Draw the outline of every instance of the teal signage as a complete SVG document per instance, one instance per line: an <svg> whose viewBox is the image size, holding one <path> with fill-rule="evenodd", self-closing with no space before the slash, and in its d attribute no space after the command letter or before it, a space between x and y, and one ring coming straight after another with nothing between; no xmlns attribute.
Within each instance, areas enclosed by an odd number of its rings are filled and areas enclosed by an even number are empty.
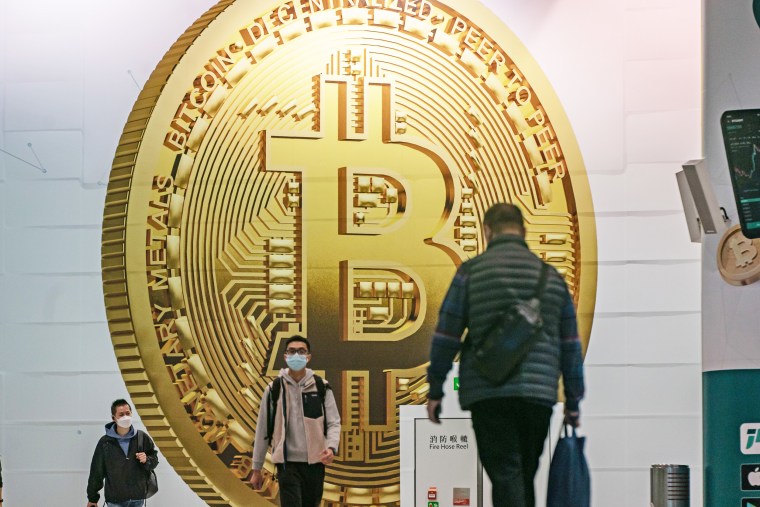
<svg viewBox="0 0 760 507"><path fill-rule="evenodd" d="M760 400L760 370L723 370L703 373L704 491L704 507L744 506L760 507L760 404L755 400Z"/></svg>

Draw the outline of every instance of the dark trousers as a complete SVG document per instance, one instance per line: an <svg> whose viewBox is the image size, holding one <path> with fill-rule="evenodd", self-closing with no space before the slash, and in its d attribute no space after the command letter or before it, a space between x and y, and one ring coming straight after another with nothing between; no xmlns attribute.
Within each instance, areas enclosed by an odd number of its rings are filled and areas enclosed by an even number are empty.
<svg viewBox="0 0 760 507"><path fill-rule="evenodd" d="M471 407L472 420L480 459L492 483L493 507L535 507L534 480L548 430L552 409L520 398L496 398L481 401Z"/></svg>
<svg viewBox="0 0 760 507"><path fill-rule="evenodd" d="M297 462L287 462L283 465L277 465L277 478L280 490L280 507L316 507L320 505L323 493L325 473L325 467L322 463L312 464Z"/></svg>

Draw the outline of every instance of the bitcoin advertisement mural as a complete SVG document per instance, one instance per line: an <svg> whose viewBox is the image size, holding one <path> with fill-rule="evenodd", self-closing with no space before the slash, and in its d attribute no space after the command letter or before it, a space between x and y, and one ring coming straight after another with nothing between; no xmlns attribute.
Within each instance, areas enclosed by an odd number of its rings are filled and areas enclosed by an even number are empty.
<svg viewBox="0 0 760 507"><path fill-rule="evenodd" d="M480 219L490 204L508 200L525 210L530 248L563 272L578 305L585 342L590 331L596 288L596 241L587 177L571 128L548 82L520 42L480 2L416 0L308 0L286 1L222 0L185 32L160 62L139 97L124 129L110 176L103 226L103 282L111 336L125 382L144 422L173 467L209 505L267 505L277 497L277 483L268 480L260 493L249 488L252 446L262 392L283 365L283 340L296 333L313 340L313 367L333 384L343 421L339 456L327 472L325 502L330 505L397 505L399 501L398 406L426 403L425 366L439 306L457 265L486 248Z"/></svg>

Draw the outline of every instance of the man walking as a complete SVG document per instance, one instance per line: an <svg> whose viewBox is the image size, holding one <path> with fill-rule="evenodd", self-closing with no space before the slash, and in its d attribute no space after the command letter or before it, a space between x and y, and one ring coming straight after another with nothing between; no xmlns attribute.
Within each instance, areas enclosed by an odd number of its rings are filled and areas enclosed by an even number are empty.
<svg viewBox="0 0 760 507"><path fill-rule="evenodd" d="M105 499L108 507L143 507L148 487L148 475L158 464L157 451L152 440L148 435L133 427L131 407L125 399L116 399L111 406L112 421L105 426L106 434L99 440L93 455L87 489L88 507L96 507L100 497L99 492L105 483ZM141 439L142 449L137 443ZM142 438L137 437L142 432Z"/></svg>
<svg viewBox="0 0 760 507"><path fill-rule="evenodd" d="M253 451L253 471L250 481L254 489L261 489L263 482L262 468L270 444L272 449L272 460L276 464L281 507L313 507L321 505L326 465L332 463L339 445L341 422L335 399L330 386L310 369L306 367L311 359L310 342L304 337L296 335L287 340L284 357L287 367L281 370L278 377L265 389L260 408Z"/></svg>
<svg viewBox="0 0 760 507"><path fill-rule="evenodd" d="M540 299L543 328L527 353L504 383L495 385L479 373L475 365L474 350L478 337L485 335L509 301L531 299L536 293L544 263L528 249L522 213L515 205L500 203L491 207L484 216L484 233L488 243L486 251L461 265L453 280L440 310L439 321L432 342L428 376L429 388L428 414L431 421L438 424L444 381L456 355L461 352L459 376L459 398L462 409L470 410L480 458L491 481L494 507L533 507L535 503L533 483L549 426L553 405L557 402L558 379L562 373L565 398L565 422L578 427L579 403L584 393L583 365L574 305L564 280L554 268L548 267L543 291ZM466 329L469 337L461 341Z"/></svg>

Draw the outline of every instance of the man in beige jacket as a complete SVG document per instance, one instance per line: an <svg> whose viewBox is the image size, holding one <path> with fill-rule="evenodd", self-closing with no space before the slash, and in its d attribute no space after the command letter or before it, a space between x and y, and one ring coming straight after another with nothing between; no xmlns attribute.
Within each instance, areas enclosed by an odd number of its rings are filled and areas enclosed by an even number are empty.
<svg viewBox="0 0 760 507"><path fill-rule="evenodd" d="M267 450L271 445L272 461L276 464L280 493L280 506L285 507L313 507L321 505L326 464L331 464L337 452L340 439L341 422L334 395L329 385L306 366L311 359L311 344L306 338L296 335L287 340L284 358L288 367L281 370L278 377L265 389L259 413L253 452L253 471L250 481L254 489L261 489L263 482L262 470Z"/></svg>

